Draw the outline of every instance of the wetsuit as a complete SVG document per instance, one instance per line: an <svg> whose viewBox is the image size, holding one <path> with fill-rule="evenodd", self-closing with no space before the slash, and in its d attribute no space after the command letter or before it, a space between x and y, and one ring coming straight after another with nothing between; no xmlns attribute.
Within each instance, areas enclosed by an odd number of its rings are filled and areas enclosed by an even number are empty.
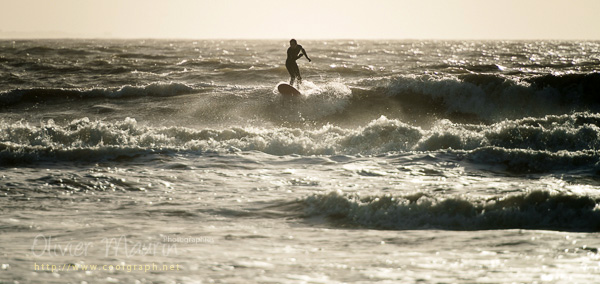
<svg viewBox="0 0 600 284"><path fill-rule="evenodd" d="M287 51L287 54L286 67L291 77L290 84L291 85L293 85L294 80L298 77L298 82L301 83L302 79L300 75L299 67L298 66L296 62L296 61L299 57L298 55L301 51L302 50L302 46L297 44L295 48L289 47Z"/></svg>

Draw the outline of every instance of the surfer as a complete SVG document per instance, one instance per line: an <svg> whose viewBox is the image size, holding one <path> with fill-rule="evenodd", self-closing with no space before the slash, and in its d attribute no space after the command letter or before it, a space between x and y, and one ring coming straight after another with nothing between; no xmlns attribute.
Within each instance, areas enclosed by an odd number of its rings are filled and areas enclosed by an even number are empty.
<svg viewBox="0 0 600 284"><path fill-rule="evenodd" d="M286 67L291 77L290 81L290 85L293 86L294 81L298 78L298 85L302 83L302 77L301 79L299 68L295 61L303 56L305 56L308 61L311 62L311 60L302 46L297 44L297 41L294 39L290 39L290 46L287 51Z"/></svg>

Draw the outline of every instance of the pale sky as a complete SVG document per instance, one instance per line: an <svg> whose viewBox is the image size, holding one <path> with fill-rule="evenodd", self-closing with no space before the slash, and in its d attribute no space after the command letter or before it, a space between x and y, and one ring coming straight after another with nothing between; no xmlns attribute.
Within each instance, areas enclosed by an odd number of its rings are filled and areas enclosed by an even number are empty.
<svg viewBox="0 0 600 284"><path fill-rule="evenodd" d="M225 39L342 39L577 39L600 40L600 0L365 0L304 0L298 1L276 0L31 0L0 0L0 38L46 38L50 37L69 38L156 38Z"/></svg>

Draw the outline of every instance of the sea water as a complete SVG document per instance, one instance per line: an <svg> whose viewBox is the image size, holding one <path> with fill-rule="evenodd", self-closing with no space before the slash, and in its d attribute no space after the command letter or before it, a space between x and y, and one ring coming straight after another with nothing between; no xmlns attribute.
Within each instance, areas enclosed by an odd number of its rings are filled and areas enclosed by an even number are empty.
<svg viewBox="0 0 600 284"><path fill-rule="evenodd" d="M600 41L300 41L313 61L298 59L302 77L301 98L286 100L277 93L276 85L290 80L284 64L288 41L60 40L0 41L0 282L5 283L518 283L600 283L600 71Z"/></svg>

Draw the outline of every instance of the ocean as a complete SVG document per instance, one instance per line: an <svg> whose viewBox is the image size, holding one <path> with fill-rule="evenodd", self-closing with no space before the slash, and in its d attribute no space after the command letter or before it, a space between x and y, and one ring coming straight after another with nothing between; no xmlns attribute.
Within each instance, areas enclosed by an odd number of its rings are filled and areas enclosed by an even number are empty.
<svg viewBox="0 0 600 284"><path fill-rule="evenodd" d="M313 60L299 59L302 98L283 99L275 86L290 80L285 65L287 40L0 40L0 283L600 283L600 41L522 41L298 40Z"/></svg>

